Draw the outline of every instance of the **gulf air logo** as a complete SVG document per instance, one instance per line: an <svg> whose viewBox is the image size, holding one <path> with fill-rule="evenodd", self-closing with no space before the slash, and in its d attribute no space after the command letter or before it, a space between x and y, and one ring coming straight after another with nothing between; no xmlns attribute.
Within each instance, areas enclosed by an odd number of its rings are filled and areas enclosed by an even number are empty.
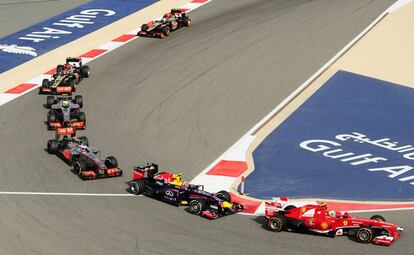
<svg viewBox="0 0 414 255"><path fill-rule="evenodd" d="M19 46L15 44L0 44L0 50L7 53L18 54L29 55L33 57L37 57L37 54L34 48L30 47L23 46Z"/></svg>

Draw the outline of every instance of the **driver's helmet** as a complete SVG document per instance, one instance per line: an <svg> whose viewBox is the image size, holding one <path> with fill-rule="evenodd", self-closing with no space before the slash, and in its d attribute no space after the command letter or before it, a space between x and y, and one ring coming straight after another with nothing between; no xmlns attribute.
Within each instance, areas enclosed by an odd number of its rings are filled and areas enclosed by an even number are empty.
<svg viewBox="0 0 414 255"><path fill-rule="evenodd" d="M328 210L328 215L332 217L336 217L336 212L334 210L330 210L329 212Z"/></svg>
<svg viewBox="0 0 414 255"><path fill-rule="evenodd" d="M83 144L81 144L80 147L81 152L86 152L87 150L87 146Z"/></svg>
<svg viewBox="0 0 414 255"><path fill-rule="evenodd" d="M67 100L63 100L61 105L63 106L61 107L68 108L69 106L69 101Z"/></svg>
<svg viewBox="0 0 414 255"><path fill-rule="evenodd" d="M320 206L325 207L327 207L327 203L326 202L322 202L321 201Z"/></svg>
<svg viewBox="0 0 414 255"><path fill-rule="evenodd" d="M70 70L71 66L70 64L64 64L64 66L63 70L66 72Z"/></svg>
<svg viewBox="0 0 414 255"><path fill-rule="evenodd" d="M171 182L169 183L174 185L181 186L182 184L182 173L175 173L177 174L173 174L173 176L171 177L173 177Z"/></svg>

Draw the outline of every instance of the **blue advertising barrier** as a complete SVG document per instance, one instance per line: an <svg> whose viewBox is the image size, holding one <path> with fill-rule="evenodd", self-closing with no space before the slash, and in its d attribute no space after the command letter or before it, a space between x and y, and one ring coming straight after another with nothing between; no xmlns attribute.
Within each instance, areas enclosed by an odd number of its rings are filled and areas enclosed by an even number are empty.
<svg viewBox="0 0 414 255"><path fill-rule="evenodd" d="M150 5L159 0L95 0L70 10L59 15L37 24L4 38L0 39L0 74L54 49L86 35ZM137 23L137 28L141 25Z"/></svg>
<svg viewBox="0 0 414 255"><path fill-rule="evenodd" d="M414 89L384 81L343 71L339 71L284 122L269 134L253 153L255 169L246 179L245 190L250 196L267 199L273 196L286 196L294 198L317 198L374 201L414 201L414 117Z"/></svg>

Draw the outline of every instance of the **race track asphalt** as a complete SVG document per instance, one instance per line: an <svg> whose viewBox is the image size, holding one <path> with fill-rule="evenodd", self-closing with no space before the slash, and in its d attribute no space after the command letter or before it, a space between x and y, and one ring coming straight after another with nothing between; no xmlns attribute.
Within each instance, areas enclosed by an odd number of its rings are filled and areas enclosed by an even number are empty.
<svg viewBox="0 0 414 255"><path fill-rule="evenodd" d="M102 156L115 155L126 174L120 178L80 181L60 159L45 152L47 139L54 137L44 124L47 110L42 107L46 98L33 92L0 107L0 166L1 172L0 191L14 191L124 193L134 165L149 161L158 162L163 170L183 171L186 180L190 180L215 159L353 38L394 1L387 0L313 1L282 0L222 0L214 1L190 14L195 25L189 29L183 29L162 40L146 38L137 40L90 63L92 71L91 78L83 81L78 91L84 97L88 128L79 135L87 135L91 145L101 150ZM413 246L410 241L414 228L411 211L382 213L386 218L405 227L406 232L392 248L360 244L347 238L331 238L292 233L272 233L263 229L262 220L242 215L236 215L211 221L190 215L185 210L144 197L104 197L0 195L0 249L6 254L251 254L377 254L411 254Z"/></svg>

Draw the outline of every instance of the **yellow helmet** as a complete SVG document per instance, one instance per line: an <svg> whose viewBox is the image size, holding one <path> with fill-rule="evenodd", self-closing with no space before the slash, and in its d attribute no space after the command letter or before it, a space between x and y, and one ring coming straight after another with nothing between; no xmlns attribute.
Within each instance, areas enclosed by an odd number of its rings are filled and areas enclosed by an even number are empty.
<svg viewBox="0 0 414 255"><path fill-rule="evenodd" d="M173 181L169 182L174 185L181 186L182 184L182 173L175 173L177 174L173 174Z"/></svg>
<svg viewBox="0 0 414 255"><path fill-rule="evenodd" d="M66 108L69 107L69 101L67 100L63 100L62 103L62 107Z"/></svg>

